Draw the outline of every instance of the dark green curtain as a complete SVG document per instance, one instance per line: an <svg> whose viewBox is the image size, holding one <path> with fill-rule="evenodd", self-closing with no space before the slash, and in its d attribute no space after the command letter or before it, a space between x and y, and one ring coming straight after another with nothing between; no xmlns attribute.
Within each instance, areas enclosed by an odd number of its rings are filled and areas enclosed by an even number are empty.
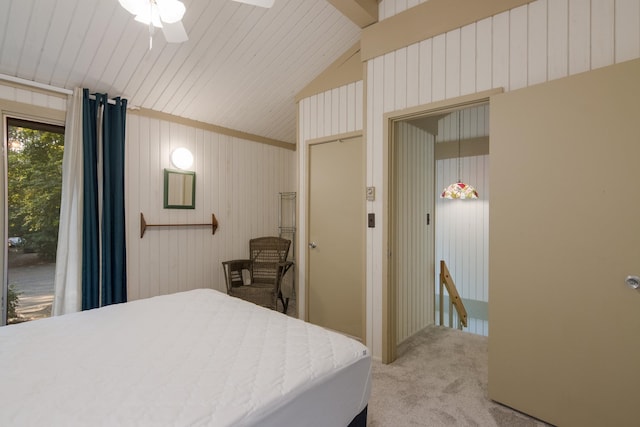
<svg viewBox="0 0 640 427"><path fill-rule="evenodd" d="M126 99L115 98L110 105L107 94L95 94L95 99L91 99L88 89L83 89L83 171L84 175L83 226L82 301L83 310L116 303L126 302L126 256L125 233L124 191L124 143L125 139ZM102 145L98 147L98 131L101 135ZM98 172L102 164L102 175Z"/></svg>
<svg viewBox="0 0 640 427"><path fill-rule="evenodd" d="M105 94L103 100L105 107L104 113L103 144L104 161L103 172L104 179L103 190L102 267L102 305L127 302L126 283L126 255L125 232L124 183L125 124L127 99L114 98L115 104L109 104Z"/></svg>
<svg viewBox="0 0 640 427"><path fill-rule="evenodd" d="M82 263L82 310L99 307L100 268L99 259L99 226L98 203L97 152L97 118L98 105L95 101L90 99L88 89L83 89L83 225L82 252L83 256Z"/></svg>

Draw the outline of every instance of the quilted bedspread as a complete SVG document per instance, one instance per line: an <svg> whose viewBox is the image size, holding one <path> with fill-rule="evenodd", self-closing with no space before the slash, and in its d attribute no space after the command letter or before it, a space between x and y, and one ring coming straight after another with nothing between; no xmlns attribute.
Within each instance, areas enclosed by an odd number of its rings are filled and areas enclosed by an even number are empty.
<svg viewBox="0 0 640 427"><path fill-rule="evenodd" d="M370 356L366 347L347 337L209 289L200 289L0 328L0 426L215 426L274 425L344 426L366 406L370 391Z"/></svg>

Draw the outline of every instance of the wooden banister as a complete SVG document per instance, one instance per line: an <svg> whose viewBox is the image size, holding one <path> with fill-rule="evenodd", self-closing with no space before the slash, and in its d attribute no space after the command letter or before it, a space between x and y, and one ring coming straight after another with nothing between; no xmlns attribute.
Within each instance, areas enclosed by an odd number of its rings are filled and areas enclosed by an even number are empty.
<svg viewBox="0 0 640 427"><path fill-rule="evenodd" d="M440 260L440 294L439 298L440 306L440 325L444 325L444 296L443 287L446 287L447 292L449 295L449 327L452 327L453 321L453 307L455 307L458 315L458 329L461 329L467 326L467 313L463 303L458 293L457 289L444 260Z"/></svg>

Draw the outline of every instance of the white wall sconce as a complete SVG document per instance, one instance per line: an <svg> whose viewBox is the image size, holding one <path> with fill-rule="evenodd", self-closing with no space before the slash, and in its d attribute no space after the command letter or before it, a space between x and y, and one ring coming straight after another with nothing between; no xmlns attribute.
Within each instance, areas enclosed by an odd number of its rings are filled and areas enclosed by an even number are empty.
<svg viewBox="0 0 640 427"><path fill-rule="evenodd" d="M187 170L192 166L193 162L193 156L191 152L186 148L182 147L176 149L172 152L170 157L171 159L171 163L177 168L183 170Z"/></svg>

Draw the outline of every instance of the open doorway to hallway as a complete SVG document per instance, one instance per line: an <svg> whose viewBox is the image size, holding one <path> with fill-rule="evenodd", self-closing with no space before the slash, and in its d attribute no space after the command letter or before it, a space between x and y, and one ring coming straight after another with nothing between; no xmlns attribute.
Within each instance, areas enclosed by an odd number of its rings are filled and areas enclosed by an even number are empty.
<svg viewBox="0 0 640 427"><path fill-rule="evenodd" d="M427 326L439 322L439 289L440 259L445 261L468 313L467 332L488 336L488 289L489 159L489 103L478 104L454 108L394 122L394 140L392 145L391 186L392 249L390 278L394 281L396 316L395 320L396 346ZM460 180L474 186L479 193L479 198L472 200L452 200L440 198L444 188ZM444 293L444 319L449 317L449 295ZM454 325L457 325L457 313L454 312Z"/></svg>

